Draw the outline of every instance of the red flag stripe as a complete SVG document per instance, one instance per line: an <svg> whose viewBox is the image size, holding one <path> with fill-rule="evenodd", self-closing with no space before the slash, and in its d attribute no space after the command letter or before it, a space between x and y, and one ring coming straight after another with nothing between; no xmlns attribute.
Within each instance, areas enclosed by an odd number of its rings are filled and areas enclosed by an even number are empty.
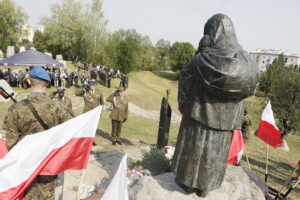
<svg viewBox="0 0 300 200"><path fill-rule="evenodd" d="M0 138L0 159L4 157L8 152L8 150L4 141Z"/></svg>
<svg viewBox="0 0 300 200"><path fill-rule="evenodd" d="M242 135L241 130L234 130L232 134L232 138L230 146L230 149L227 162L229 164L238 164L240 160L241 156L243 152L244 147L244 143Z"/></svg>
<svg viewBox="0 0 300 200"><path fill-rule="evenodd" d="M10 189L0 193L0 200L7 200L16 199L22 195L25 190L34 180L39 174L46 175L56 175L66 170L71 170L69 169L77 170L86 168L89 156L94 138L84 137L86 138L74 138L70 140L67 144L62 147L53 150L42 162L30 177L26 181L19 185Z"/></svg>
<svg viewBox="0 0 300 200"><path fill-rule="evenodd" d="M271 124L266 121L262 120L260 120L260 122L259 127L257 132L257 136L265 142L275 148L276 148L281 145L282 142L281 135L280 131L277 129Z"/></svg>

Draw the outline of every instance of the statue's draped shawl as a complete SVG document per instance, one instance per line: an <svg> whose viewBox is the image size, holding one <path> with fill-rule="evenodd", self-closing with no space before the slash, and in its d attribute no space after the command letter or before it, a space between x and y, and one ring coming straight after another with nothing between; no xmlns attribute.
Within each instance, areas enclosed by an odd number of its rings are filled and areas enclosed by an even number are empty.
<svg viewBox="0 0 300 200"><path fill-rule="evenodd" d="M256 85L258 81L258 68L247 53L242 48L238 43L235 33L233 25L230 19L226 15L217 14L208 20L204 29L204 36L199 45L199 51L191 60L189 64L183 67L179 80L179 94L178 98L180 111L186 110L194 120L198 121L203 125L213 128L223 130L231 130L240 128L243 114L244 104L243 99L253 94Z"/></svg>

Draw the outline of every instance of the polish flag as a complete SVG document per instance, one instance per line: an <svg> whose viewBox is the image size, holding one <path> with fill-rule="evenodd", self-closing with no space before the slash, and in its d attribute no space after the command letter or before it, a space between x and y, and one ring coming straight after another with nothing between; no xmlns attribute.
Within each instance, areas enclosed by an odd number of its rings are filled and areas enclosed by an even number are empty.
<svg viewBox="0 0 300 200"><path fill-rule="evenodd" d="M2 158L7 154L8 150L5 143L2 138L0 134L0 160Z"/></svg>
<svg viewBox="0 0 300 200"><path fill-rule="evenodd" d="M244 143L242 134L241 130L234 130L232 136L231 144L230 145L230 149L227 162L229 164L239 164L240 161L242 157L244 150Z"/></svg>
<svg viewBox="0 0 300 200"><path fill-rule="evenodd" d="M127 179L127 155L124 155L120 163L119 167L110 184L103 195L101 199L102 200L128 200L128 196Z"/></svg>
<svg viewBox="0 0 300 200"><path fill-rule="evenodd" d="M273 112L272 110L270 101L269 101L262 114L260 122L257 133L257 136L265 142L275 148L276 148L282 144L282 140L280 130L276 127Z"/></svg>
<svg viewBox="0 0 300 200"><path fill-rule="evenodd" d="M26 189L34 180L39 175L56 175L66 170L78 170L86 168L90 152L95 135L102 108L101 106L72 119L64 123L42 132L26 136L11 149L3 159L0 159L0 200L7 200L16 199L21 196Z"/></svg>

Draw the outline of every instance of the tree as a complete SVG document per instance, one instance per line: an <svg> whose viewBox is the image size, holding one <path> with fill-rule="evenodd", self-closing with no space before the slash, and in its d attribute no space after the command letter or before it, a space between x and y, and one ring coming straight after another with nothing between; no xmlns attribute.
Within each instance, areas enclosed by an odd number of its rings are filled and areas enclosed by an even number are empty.
<svg viewBox="0 0 300 200"><path fill-rule="evenodd" d="M279 121L279 126L284 136L294 131L299 130L300 126L300 71L298 67L291 66L285 67L282 64L281 68L277 69L276 74L273 74L269 92L269 97L271 101L274 112L276 117Z"/></svg>
<svg viewBox="0 0 300 200"><path fill-rule="evenodd" d="M191 58L195 53L195 50L193 46L188 42L174 42L170 50L170 54L172 70L176 71L181 69L183 65L187 64Z"/></svg>
<svg viewBox="0 0 300 200"><path fill-rule="evenodd" d="M260 77L259 89L264 92L266 96L268 96L271 101L272 106L275 116L278 120L278 124L281 131L284 136L294 131L299 130L300 126L300 71L298 66L285 66L285 57L281 53L268 68L266 72L261 74Z"/></svg>
<svg viewBox="0 0 300 200"><path fill-rule="evenodd" d="M92 0L90 4L85 5L75 0L63 0L61 4L54 4L51 9L52 15L49 17L45 17L41 19L41 23L44 27L44 35L47 40L46 41L47 49L54 54L61 54L70 59L79 56L89 62L95 62L101 60L99 52L103 51L104 41L106 32L105 29L107 22L104 18L102 10L102 0Z"/></svg>
<svg viewBox="0 0 300 200"><path fill-rule="evenodd" d="M92 62L99 63L104 63L106 58L105 57L105 42L107 39L106 24L107 26L108 21L104 18L104 14L102 10L102 4L103 6L102 0L93 0L90 2L92 3L87 5L86 10L84 15L86 18L86 22L85 26L84 37L85 42L87 49L86 47L87 60Z"/></svg>
<svg viewBox="0 0 300 200"><path fill-rule="evenodd" d="M6 50L8 45L9 46L16 46L20 41L20 40L22 33L22 28L25 23L27 19L27 17L26 13L11 0L2 0L0 3L0 48L4 53Z"/></svg>
<svg viewBox="0 0 300 200"><path fill-rule="evenodd" d="M116 56L116 67L125 73L130 73L128 72L134 71L138 69L139 60L142 54L142 36L139 34L133 29L129 30L120 30L114 33L114 40L117 45L116 46L117 55Z"/></svg>
<svg viewBox="0 0 300 200"><path fill-rule="evenodd" d="M75 0L63 0L61 4L53 4L51 10L52 14L49 18L45 17L41 19L41 23L44 27L44 33L45 39L48 38L45 42L49 51L53 54L61 54L69 59L74 56L76 56L81 49L80 46L81 45L80 40L83 34L84 20L82 13L83 5ZM79 56L83 57L83 53L80 51Z"/></svg>
<svg viewBox="0 0 300 200"><path fill-rule="evenodd" d="M169 69L170 67L170 50L171 46L169 41L162 39L161 39L157 41L156 46L156 62L160 70L161 69Z"/></svg>
<svg viewBox="0 0 300 200"><path fill-rule="evenodd" d="M259 89L265 93L266 95L270 92L270 88L272 84L273 80L275 80L275 76L280 73L280 71L284 69L285 65L284 59L284 55L282 54L280 54L277 59L276 58L270 66L268 66L266 73L262 73L260 76Z"/></svg>
<svg viewBox="0 0 300 200"><path fill-rule="evenodd" d="M147 70L151 71L156 69L155 55L155 51L151 41L149 37L147 36L143 36L141 40L141 56L138 65L138 70Z"/></svg>
<svg viewBox="0 0 300 200"><path fill-rule="evenodd" d="M23 39L19 44L19 47L24 46L26 50L30 49L32 46L32 42L31 41L27 39Z"/></svg>
<svg viewBox="0 0 300 200"><path fill-rule="evenodd" d="M47 39L43 33L44 32L39 31L41 30L36 30L34 33L33 42L33 46L39 51L43 52L47 51L47 47L46 42Z"/></svg>

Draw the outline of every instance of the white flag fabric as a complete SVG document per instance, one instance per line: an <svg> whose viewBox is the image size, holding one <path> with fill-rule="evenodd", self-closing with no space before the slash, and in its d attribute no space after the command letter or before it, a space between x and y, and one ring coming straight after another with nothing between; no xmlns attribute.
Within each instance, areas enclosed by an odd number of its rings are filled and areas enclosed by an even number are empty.
<svg viewBox="0 0 300 200"><path fill-rule="evenodd" d="M128 200L128 196L127 181L126 179L127 175L127 155L124 155L122 159L117 172L113 178L110 184L104 194L102 198L102 200Z"/></svg>
<svg viewBox="0 0 300 200"><path fill-rule="evenodd" d="M0 200L7 200L16 199L21 196L26 189L38 175L55 175L69 169L77 169L77 170L86 168L92 144L97 128L100 116L102 110L102 106L100 106L88 112L74 118L64 123L42 132L26 136L11 149L0 162Z"/></svg>

